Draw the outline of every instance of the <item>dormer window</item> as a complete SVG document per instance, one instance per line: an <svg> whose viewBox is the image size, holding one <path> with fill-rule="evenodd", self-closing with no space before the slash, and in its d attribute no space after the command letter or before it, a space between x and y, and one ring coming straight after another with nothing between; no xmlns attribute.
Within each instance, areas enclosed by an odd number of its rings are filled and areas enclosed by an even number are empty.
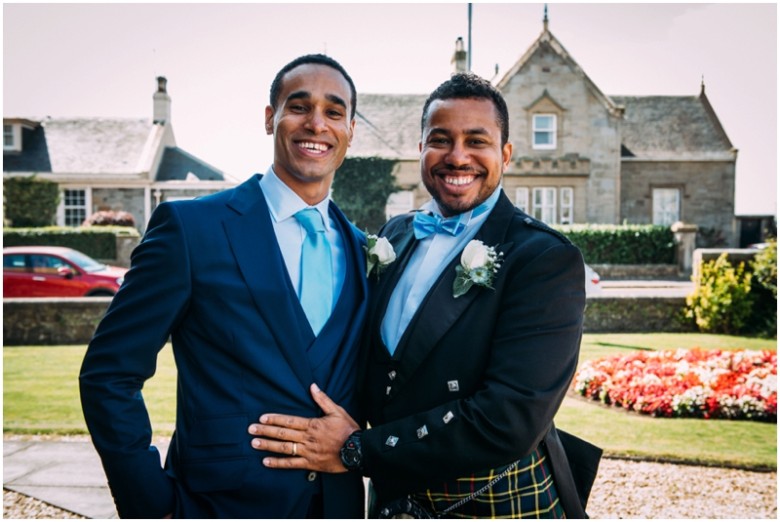
<svg viewBox="0 0 780 522"><path fill-rule="evenodd" d="M557 118L555 114L533 114L533 149L555 149L557 145L556 138L557 122Z"/></svg>
<svg viewBox="0 0 780 522"><path fill-rule="evenodd" d="M3 124L3 148L4 152L8 151L17 152L21 151L21 126L17 124Z"/></svg>

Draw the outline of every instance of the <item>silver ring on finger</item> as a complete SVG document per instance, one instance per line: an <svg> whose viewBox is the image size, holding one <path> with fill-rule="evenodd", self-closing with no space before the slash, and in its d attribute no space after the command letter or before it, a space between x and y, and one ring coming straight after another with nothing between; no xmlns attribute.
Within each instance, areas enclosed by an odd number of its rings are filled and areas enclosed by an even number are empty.
<svg viewBox="0 0 780 522"><path fill-rule="evenodd" d="M297 456L297 444L298 443L294 442L292 444L292 456Z"/></svg>

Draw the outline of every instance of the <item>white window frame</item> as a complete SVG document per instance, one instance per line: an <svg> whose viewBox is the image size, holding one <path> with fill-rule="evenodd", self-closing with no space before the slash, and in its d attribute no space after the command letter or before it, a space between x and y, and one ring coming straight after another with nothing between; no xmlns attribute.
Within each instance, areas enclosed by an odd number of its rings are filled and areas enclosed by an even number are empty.
<svg viewBox="0 0 780 522"><path fill-rule="evenodd" d="M81 226L83 220L77 223L67 223L66 216L69 210L83 210L84 219L88 218L91 214L90 210L92 207L92 192L91 187L63 187L61 194L60 203L58 207L57 216L57 224L60 226L69 226L76 227ZM83 192L84 198L84 203L76 205L67 202L67 191Z"/></svg>
<svg viewBox="0 0 780 522"><path fill-rule="evenodd" d="M557 148L557 115L549 113L532 114L532 143L533 149L542 150L549 150ZM550 136L550 143L537 143L537 133L543 133ZM541 126L539 125L542 120L549 118L551 121L551 127Z"/></svg>
<svg viewBox="0 0 780 522"><path fill-rule="evenodd" d="M530 214L529 209L529 187L518 187L515 191L515 206L527 214Z"/></svg>
<svg viewBox="0 0 780 522"><path fill-rule="evenodd" d="M17 124L3 124L4 129L3 138L4 136L3 146L3 150L8 151L17 152L21 151L21 125ZM12 142L6 144L6 139L10 137Z"/></svg>
<svg viewBox="0 0 780 522"><path fill-rule="evenodd" d="M573 224L573 218L574 196L574 191L573 187L561 187L559 191L559 199L560 203L559 208L559 224Z"/></svg>
<svg viewBox="0 0 780 522"><path fill-rule="evenodd" d="M386 219L389 219L395 216L404 214L414 209L414 192L410 190L405 190L392 193L388 196L385 208Z"/></svg>
<svg viewBox="0 0 780 522"><path fill-rule="evenodd" d="M533 187L532 212L532 216L541 221L548 224L556 224L557 220L557 187Z"/></svg>
<svg viewBox="0 0 780 522"><path fill-rule="evenodd" d="M657 187L652 189L652 221L654 225L669 226L680 220L681 210L681 189L673 187Z"/></svg>

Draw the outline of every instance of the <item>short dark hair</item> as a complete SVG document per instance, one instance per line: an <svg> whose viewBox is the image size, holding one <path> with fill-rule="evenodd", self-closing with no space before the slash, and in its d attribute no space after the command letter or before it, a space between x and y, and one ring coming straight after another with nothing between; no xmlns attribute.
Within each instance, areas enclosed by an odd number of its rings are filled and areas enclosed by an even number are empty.
<svg viewBox="0 0 780 522"><path fill-rule="evenodd" d="M279 70L274 79L271 85L270 92L270 105L276 111L279 94L282 89L283 79L286 74L295 68L302 65L309 64L325 65L336 70L345 78L349 85L351 93L350 101L351 109L350 119L354 119L356 110L356 89L353 81L342 65L332 58L323 54L307 54L299 57L293 60Z"/></svg>
<svg viewBox="0 0 780 522"><path fill-rule="evenodd" d="M472 73L457 73L437 87L430 95L424 104L421 121L421 130L424 130L430 104L436 100L468 98L487 99L493 102L497 113L497 123L501 130L501 146L505 145L508 141L509 132L508 119L508 111L506 103L501 93L488 81Z"/></svg>

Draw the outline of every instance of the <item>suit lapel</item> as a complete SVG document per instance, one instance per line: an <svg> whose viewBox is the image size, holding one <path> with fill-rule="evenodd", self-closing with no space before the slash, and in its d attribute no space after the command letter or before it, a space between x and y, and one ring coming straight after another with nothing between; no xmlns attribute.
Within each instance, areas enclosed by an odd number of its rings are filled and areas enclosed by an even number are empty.
<svg viewBox="0 0 780 522"><path fill-rule="evenodd" d="M237 214L224 220L223 225L237 263L258 310L284 356L304 386L308 386L313 380L306 356L306 347L313 341L310 329L297 327L306 319L297 299L291 298L295 293L276 240L268 207L256 176L236 188L235 192L228 204Z"/></svg>
<svg viewBox="0 0 780 522"><path fill-rule="evenodd" d="M460 252L445 269L421 304L400 342L396 353L403 371L398 374L409 377L442 338L460 318L471 303L484 292L492 292L493 290L476 286L472 287L464 296L453 298L452 288L456 275L455 267L460 263ZM515 209L503 193L497 203L475 237L489 246L496 246L497 252L506 252L512 246L511 242L502 244Z"/></svg>

